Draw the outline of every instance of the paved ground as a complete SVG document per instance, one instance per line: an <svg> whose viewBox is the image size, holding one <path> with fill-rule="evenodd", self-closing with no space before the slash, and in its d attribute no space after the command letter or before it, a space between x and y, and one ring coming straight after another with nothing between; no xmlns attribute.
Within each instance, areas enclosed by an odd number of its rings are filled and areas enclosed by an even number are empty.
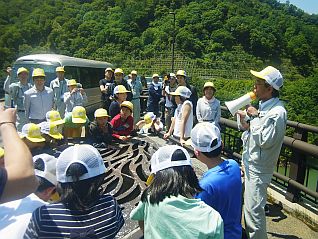
<svg viewBox="0 0 318 239"><path fill-rule="evenodd" d="M270 213L267 217L267 225L268 237L269 239L273 238L282 239L282 238L287 239L313 239L318 238L318 233L312 230L303 222L292 216L288 214L283 210L282 206L275 204L269 204L270 208Z"/></svg>

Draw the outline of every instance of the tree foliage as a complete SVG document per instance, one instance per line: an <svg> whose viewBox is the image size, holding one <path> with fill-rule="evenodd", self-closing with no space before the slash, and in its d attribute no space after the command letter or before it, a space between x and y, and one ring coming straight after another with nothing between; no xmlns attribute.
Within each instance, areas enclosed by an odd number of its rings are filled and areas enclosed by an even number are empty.
<svg viewBox="0 0 318 239"><path fill-rule="evenodd" d="M170 52L173 39L175 36L177 52L195 60L200 65L208 64L225 71L229 70L248 71L250 66L259 67L271 64L282 70L286 79L293 81L287 83L286 89L298 87L302 88L302 94L305 98L305 92L301 86L309 75L316 75L318 52L318 15L310 15L288 3L284 4L280 3L276 0L171 0L24 0L12 0L8 1L0 1L0 64L2 68L13 63L16 58L26 54L47 52L112 62L116 64L128 66L130 57L145 58L152 56L158 52ZM316 109L313 113L300 111L299 107L301 101L291 90L287 93L293 95L290 101L293 106L289 109L293 111L290 115L296 120L313 120ZM220 82L220 93L225 100L230 94L238 96L241 92L226 84ZM245 83L237 82L237 88L246 90ZM306 86L306 90L312 91L309 87L314 87L313 83Z"/></svg>

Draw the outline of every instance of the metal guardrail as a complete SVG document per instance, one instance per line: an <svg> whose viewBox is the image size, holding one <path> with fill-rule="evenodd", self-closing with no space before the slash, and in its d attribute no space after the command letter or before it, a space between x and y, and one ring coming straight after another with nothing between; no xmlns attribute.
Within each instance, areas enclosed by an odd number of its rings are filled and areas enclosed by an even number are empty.
<svg viewBox="0 0 318 239"><path fill-rule="evenodd" d="M318 133L318 127L306 124L305 124L298 122L287 120L287 126L290 127L297 129L296 128L304 130L308 132L314 133ZM221 110L224 111L228 111L227 107L225 106L221 106Z"/></svg>
<svg viewBox="0 0 318 239"><path fill-rule="evenodd" d="M300 139L285 136L284 138L283 145L276 169L273 176L273 180L279 183L287 188L286 198L292 202L296 202L300 201L302 197L307 199L317 204L318 202L318 183L316 186L316 192L308 188L308 179L310 176L310 170L318 170L309 164L310 160L317 159L318 162L318 146L310 144ZM225 153L232 157L237 158L239 162L241 159L241 140L238 131L236 122L222 117L220 121L225 144ZM289 125L287 126L300 128L307 133L308 131L315 133L318 127L297 123L298 122L289 121ZM283 162L284 176L278 172L281 167L282 161ZM226 128L230 128L233 132L227 132ZM296 136L299 134L297 131Z"/></svg>

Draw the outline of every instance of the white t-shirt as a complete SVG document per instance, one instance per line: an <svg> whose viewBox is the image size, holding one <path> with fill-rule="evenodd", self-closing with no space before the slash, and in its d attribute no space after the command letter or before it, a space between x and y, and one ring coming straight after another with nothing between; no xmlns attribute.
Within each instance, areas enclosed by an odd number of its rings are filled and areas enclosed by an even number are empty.
<svg viewBox="0 0 318 239"><path fill-rule="evenodd" d="M35 194L31 194L26 197L22 199L9 202L0 205L0 238L3 239L7 238L10 239L19 239L23 238L23 236L29 223L33 211L39 207L47 203L39 198Z"/></svg>
<svg viewBox="0 0 318 239"><path fill-rule="evenodd" d="M180 129L181 121L183 117L182 112L183 108L186 104L190 104L191 108L191 111L188 117L186 124L185 123L184 137L187 138L191 136L191 132L193 125L193 106L191 101L187 100L181 105L180 103L175 111L174 117L175 119L175 123L173 135L177 137L180 137Z"/></svg>

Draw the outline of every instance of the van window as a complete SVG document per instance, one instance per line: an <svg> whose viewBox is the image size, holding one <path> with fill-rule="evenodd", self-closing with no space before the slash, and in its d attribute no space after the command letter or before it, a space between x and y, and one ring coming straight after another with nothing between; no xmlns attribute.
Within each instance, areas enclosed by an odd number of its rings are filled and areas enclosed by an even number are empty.
<svg viewBox="0 0 318 239"><path fill-rule="evenodd" d="M79 81L82 85L84 89L87 88L91 88L98 87L99 85L99 80L103 78L104 76L104 69L98 68L79 68L80 74L78 81L79 79Z"/></svg>
<svg viewBox="0 0 318 239"><path fill-rule="evenodd" d="M33 85L32 76L33 69L38 68L43 68L46 76L45 86L49 86L51 81L56 78L56 74L55 70L57 66L52 65L34 64L14 64L11 76L11 83L16 82L18 82L17 71L20 67L23 67L29 70L29 75L28 82L32 83Z"/></svg>

